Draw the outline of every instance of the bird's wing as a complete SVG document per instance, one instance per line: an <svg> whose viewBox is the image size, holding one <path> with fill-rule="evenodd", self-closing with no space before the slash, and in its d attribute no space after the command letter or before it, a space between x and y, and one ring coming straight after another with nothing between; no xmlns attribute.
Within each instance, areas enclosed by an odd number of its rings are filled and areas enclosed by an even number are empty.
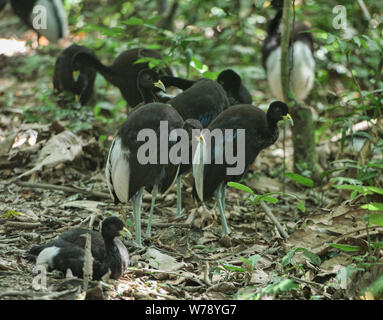
<svg viewBox="0 0 383 320"><path fill-rule="evenodd" d="M109 153L106 166L106 178L108 187L114 201L118 203L119 202L126 203L129 199L129 193L130 171L129 159L130 153L128 149L122 147L122 142L120 137L116 137L113 141Z"/></svg>

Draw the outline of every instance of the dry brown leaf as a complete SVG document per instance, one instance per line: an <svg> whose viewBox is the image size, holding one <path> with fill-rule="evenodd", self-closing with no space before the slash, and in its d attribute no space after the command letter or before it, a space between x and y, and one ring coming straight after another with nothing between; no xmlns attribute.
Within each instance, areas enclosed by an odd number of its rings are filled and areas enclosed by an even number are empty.
<svg viewBox="0 0 383 320"><path fill-rule="evenodd" d="M153 268L163 271L174 271L178 270L183 267L184 263L180 262L177 262L175 258L161 252L153 248L149 248L145 254L143 256L147 260L149 261L149 265Z"/></svg>
<svg viewBox="0 0 383 320"><path fill-rule="evenodd" d="M44 167L52 167L64 162L69 161L73 161L82 151L82 144L79 138L70 131L66 130L52 137L41 150L37 161L34 167L20 175L17 178L32 174L32 173L40 170Z"/></svg>

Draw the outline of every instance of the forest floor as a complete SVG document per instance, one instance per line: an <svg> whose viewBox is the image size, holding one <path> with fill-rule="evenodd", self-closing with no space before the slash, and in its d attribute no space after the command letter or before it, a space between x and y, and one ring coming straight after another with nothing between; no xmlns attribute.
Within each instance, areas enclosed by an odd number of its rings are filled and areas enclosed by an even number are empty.
<svg viewBox="0 0 383 320"><path fill-rule="evenodd" d="M314 188L305 188L289 180L285 181L285 192L298 198L305 203L305 213L297 208L297 200L290 196L278 196L278 204L267 204L289 236L286 240L265 213L263 208L249 203L244 192L228 188L226 203L226 213L231 235L222 238L219 215L213 199L201 206L191 197L191 177L183 180L183 216L176 216L176 193L174 187L167 195L157 197L151 239L145 239L143 249L138 249L133 245L134 231L131 205L114 206L108 192L104 174L104 166L111 140L116 131L117 123L110 124L94 118L92 124L75 126L74 122L85 122L92 109L75 110L84 118L64 117L65 108L55 106L59 119L48 121L46 105L48 100L55 103L52 93L51 77L57 50L45 51L43 59L30 56L27 60L24 55L0 56L1 73L0 78L0 299L83 299L82 280L71 278L54 271L47 273L46 284L41 281L40 273L26 257L27 250L77 226L87 227L92 215L96 218L94 226L98 226L102 218L112 215L124 217L130 231L124 240L130 253L131 267L118 281L90 282L89 298L122 299L253 299L359 299L361 290L383 272L382 264L371 264L362 271L356 268L352 276L348 276L349 266L366 260L369 235L371 241L382 240L383 229L378 227L367 228L363 218L367 211L360 208L360 196L350 201L350 192L333 189L326 181ZM283 153L281 132L278 143L260 154L244 182L258 194L282 191L283 183L279 178L282 166ZM322 163L338 157L338 142L329 140L317 147ZM143 232L145 232L151 196L145 193L143 205ZM291 167L292 147L288 130L285 142L287 167ZM333 243L358 246L357 252L345 252L332 247ZM108 91L112 97L119 93L109 85ZM382 261L380 250L374 251L377 261ZM46 69L39 70L39 64L50 64ZM100 143L100 136L105 136L104 143Z"/></svg>

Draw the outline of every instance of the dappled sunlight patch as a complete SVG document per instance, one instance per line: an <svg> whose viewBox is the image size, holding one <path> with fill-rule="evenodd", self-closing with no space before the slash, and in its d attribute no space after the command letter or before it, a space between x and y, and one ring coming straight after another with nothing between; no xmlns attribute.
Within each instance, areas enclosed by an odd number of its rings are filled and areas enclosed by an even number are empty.
<svg viewBox="0 0 383 320"><path fill-rule="evenodd" d="M26 41L22 40L10 39L0 38L0 55L3 54L7 56L13 56L17 54L23 54L28 52L28 48L26 44Z"/></svg>

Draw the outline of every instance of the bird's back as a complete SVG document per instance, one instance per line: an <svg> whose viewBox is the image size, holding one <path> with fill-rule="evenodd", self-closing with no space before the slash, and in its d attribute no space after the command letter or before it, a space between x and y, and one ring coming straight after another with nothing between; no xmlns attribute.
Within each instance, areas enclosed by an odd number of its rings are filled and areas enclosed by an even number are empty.
<svg viewBox="0 0 383 320"><path fill-rule="evenodd" d="M188 89L184 91L168 102L170 104L178 111L184 120L189 119L196 119L200 121L203 127L207 127L219 114L229 106L229 102L225 91L222 86L213 80L207 79L200 79Z"/></svg>

